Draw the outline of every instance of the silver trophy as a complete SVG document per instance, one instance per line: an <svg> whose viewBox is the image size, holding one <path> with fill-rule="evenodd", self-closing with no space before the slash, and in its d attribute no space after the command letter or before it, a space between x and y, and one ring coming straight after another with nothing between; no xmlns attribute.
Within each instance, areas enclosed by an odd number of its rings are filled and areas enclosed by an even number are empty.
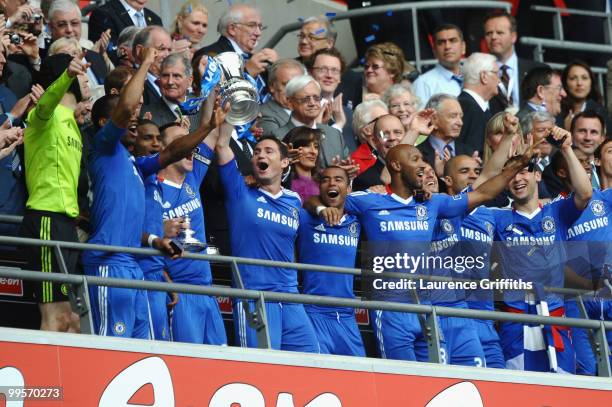
<svg viewBox="0 0 612 407"><path fill-rule="evenodd" d="M220 84L221 106L229 102L231 106L230 111L225 118L227 122L235 126L243 125L250 122L256 118L259 112L259 99L256 87L243 77L244 68L243 57L234 52L225 52L214 56L221 68L222 76Z"/></svg>
<svg viewBox="0 0 612 407"><path fill-rule="evenodd" d="M201 242L196 238L194 236L195 232L190 227L190 217L186 215L183 220L185 227L181 232L178 239L174 242L183 250L189 252L196 252L204 250L206 247L206 243Z"/></svg>

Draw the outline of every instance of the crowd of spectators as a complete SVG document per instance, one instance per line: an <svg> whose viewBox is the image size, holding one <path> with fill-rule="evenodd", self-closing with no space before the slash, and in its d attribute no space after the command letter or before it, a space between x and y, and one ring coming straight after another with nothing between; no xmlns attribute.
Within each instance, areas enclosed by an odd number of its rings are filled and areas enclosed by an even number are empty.
<svg viewBox="0 0 612 407"><path fill-rule="evenodd" d="M432 31L432 54L438 63L416 77L401 47L391 42L371 43L363 58L363 69L349 69L341 50L334 47L338 34L327 16L304 18L294 54L280 58L276 50L258 47L265 22L258 8L243 4L228 5L216 25L218 39L210 38L207 6L197 0L182 3L174 21L163 21L141 0L110 0L90 12L87 39L82 34L81 9L71 0L51 0L38 5L22 0L0 0L0 127L0 214L24 215L22 226L0 225L0 234L34 238L160 249L167 256L144 258L125 253L63 251L69 272L98 276L211 285L212 277L209 262L181 258L178 243L186 230L224 255L349 267L358 264L359 239L369 242L431 243L430 254L453 256L466 235L483 236L475 251L491 255L494 241L519 242L498 248L499 269L492 266L478 278L519 277L541 284L597 290L602 297L586 303L590 318L611 319L612 303L604 291L611 271L612 145L605 135L609 120L590 65L574 59L561 71L516 55L517 22L505 11L491 12L482 21L482 35L489 52L467 54L463 31L455 24L442 24ZM516 324L443 317L441 361L454 364L587 374L598 373L586 332L577 329L526 327ZM95 334L225 345L228 339L215 298L106 287L90 287ZM266 302L272 348L355 355L365 354L352 309ZM244 64L244 77L258 89L260 114L247 125L232 126L224 120L231 106L219 106L218 89L207 90L211 58L226 52L238 53ZM300 287L295 269L246 265L240 268L245 288L354 298L353 276L306 272ZM372 310L371 319L381 358L427 360L427 347L418 315ZM69 286L44 282L30 285L41 312L41 330L79 332L79 319L69 304ZM470 301L466 291L441 292L421 302L451 307L531 313L532 302L485 297ZM237 345L257 346L257 333L248 321L256 303L236 300L233 306ZM61 272L55 253L49 247L24 248L29 270ZM574 302L543 293L538 299L552 316L578 315ZM568 240L604 243L577 256L587 262L572 261L562 247L545 247ZM462 277L445 268L427 271L443 277ZM203 99L197 112L184 107L195 98ZM399 301L415 301L405 291Z"/></svg>

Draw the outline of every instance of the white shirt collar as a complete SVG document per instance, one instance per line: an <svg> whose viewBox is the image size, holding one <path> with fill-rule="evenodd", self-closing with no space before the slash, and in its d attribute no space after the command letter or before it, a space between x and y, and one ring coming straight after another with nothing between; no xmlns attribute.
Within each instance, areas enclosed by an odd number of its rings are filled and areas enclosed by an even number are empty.
<svg viewBox="0 0 612 407"><path fill-rule="evenodd" d="M230 42L235 52L239 54L239 55L246 54L248 53L244 51L243 51L237 43L232 39L226 36L226 37Z"/></svg>
<svg viewBox="0 0 612 407"><path fill-rule="evenodd" d="M154 88L159 96L163 96L161 94L161 91L159 87L156 82L158 79L156 76L151 73L147 71L147 79L151 84Z"/></svg>
<svg viewBox="0 0 612 407"><path fill-rule="evenodd" d="M489 102L484 100L479 94L474 91L470 89L464 88L463 90L474 98L482 110L483 112L489 109Z"/></svg>
<svg viewBox="0 0 612 407"><path fill-rule="evenodd" d="M283 195L283 191L282 187L281 189L277 194L273 194L261 188L258 188L259 191L269 197L273 199L277 199L281 197Z"/></svg>
<svg viewBox="0 0 612 407"><path fill-rule="evenodd" d="M182 189L182 184L179 184L164 178L161 182L167 185L168 185L177 189Z"/></svg>
<svg viewBox="0 0 612 407"><path fill-rule="evenodd" d="M533 219L535 216L541 212L541 208L538 206L535 211L531 212L533 213L528 213L517 210L515 210L516 213L520 215L529 219Z"/></svg>
<svg viewBox="0 0 612 407"><path fill-rule="evenodd" d="M316 120L315 123L311 126L309 126L299 121L293 117L293 115L292 114L290 119L293 124L297 127L302 126L308 127L314 129L316 129Z"/></svg>
<svg viewBox="0 0 612 407"><path fill-rule="evenodd" d="M405 199L401 198L401 197L394 193L390 195L393 199L405 205L407 205L412 202L413 198L413 196L408 197L410 198Z"/></svg>
<svg viewBox="0 0 612 407"><path fill-rule="evenodd" d="M168 107L177 118L180 117L178 110L180 110L180 109L179 105L169 100L162 95L162 98Z"/></svg>
<svg viewBox="0 0 612 407"><path fill-rule="evenodd" d="M140 10L136 10L136 9L129 4L124 0L120 0L121 3L128 13L130 17L133 21L136 13ZM144 9L142 10L139 11L144 14Z"/></svg>

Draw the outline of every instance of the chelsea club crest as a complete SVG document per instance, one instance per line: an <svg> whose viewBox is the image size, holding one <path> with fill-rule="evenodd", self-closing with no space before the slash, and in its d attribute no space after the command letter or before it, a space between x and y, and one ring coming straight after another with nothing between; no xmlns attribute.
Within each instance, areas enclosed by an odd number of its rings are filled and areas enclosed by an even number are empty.
<svg viewBox="0 0 612 407"><path fill-rule="evenodd" d="M603 201L599 200L593 200L590 204L591 209L594 215L599 216L597 217L605 215L605 207Z"/></svg>
<svg viewBox="0 0 612 407"><path fill-rule="evenodd" d="M357 237L357 224L358 223L354 222L349 225L348 230L351 237Z"/></svg>
<svg viewBox="0 0 612 407"><path fill-rule="evenodd" d="M190 198L195 198L195 193L189 184L185 183L184 185L186 193L187 193Z"/></svg>
<svg viewBox="0 0 612 407"><path fill-rule="evenodd" d="M428 213L428 212L426 207L422 205L418 205L417 207L416 205L416 216L418 220L423 220L427 219Z"/></svg>
<svg viewBox="0 0 612 407"><path fill-rule="evenodd" d="M549 233L550 234L554 233L556 229L555 222L553 218L549 216L547 216L542 219L542 229L543 229L545 233Z"/></svg>
<svg viewBox="0 0 612 407"><path fill-rule="evenodd" d="M441 222L441 227L444 232L448 235L452 235L454 232L454 227L452 223L447 219L442 219Z"/></svg>

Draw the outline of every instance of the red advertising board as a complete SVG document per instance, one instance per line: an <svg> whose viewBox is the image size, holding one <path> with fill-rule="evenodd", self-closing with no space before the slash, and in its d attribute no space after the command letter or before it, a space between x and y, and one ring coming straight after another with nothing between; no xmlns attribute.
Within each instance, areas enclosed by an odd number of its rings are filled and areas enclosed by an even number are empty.
<svg viewBox="0 0 612 407"><path fill-rule="evenodd" d="M205 348L214 358L144 353L70 346L9 342L0 342L0 390L6 393L12 387L61 389L62 400L45 399L39 395L20 404L10 404L0 399L0 407L89 406L112 407L134 406L185 407L207 406L216 407L255 407L274 406L278 407L403 406L433 407L450 406L612 406L612 392L604 390L439 377L420 375L414 364L407 364L407 374L378 373L373 370L367 371L287 365L275 363L231 360L241 350L231 349L232 358L223 359L223 348ZM259 359L268 354L271 361L281 352L257 352ZM245 355L255 351L244 350Z"/></svg>

